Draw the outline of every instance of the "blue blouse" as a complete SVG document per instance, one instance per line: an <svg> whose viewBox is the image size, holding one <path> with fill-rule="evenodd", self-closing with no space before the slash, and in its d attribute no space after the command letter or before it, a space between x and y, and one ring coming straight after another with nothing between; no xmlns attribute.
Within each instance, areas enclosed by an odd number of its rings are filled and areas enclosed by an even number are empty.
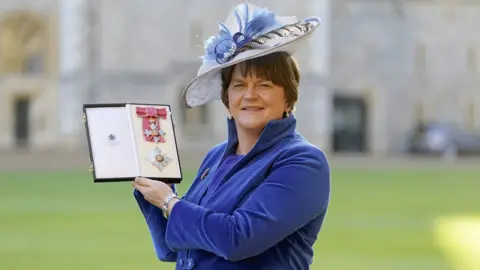
<svg viewBox="0 0 480 270"><path fill-rule="evenodd" d="M222 165L216 170L215 175L209 180L211 181L206 188L205 193L207 194L214 191L214 190L219 179L222 179L228 171L232 169L232 168L243 156L244 155L230 154L225 159L225 160Z"/></svg>

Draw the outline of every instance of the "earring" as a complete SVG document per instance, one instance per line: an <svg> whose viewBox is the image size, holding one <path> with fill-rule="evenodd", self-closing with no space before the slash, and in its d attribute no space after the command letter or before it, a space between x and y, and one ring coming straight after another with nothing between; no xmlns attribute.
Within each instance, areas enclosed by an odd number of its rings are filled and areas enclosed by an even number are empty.
<svg viewBox="0 0 480 270"><path fill-rule="evenodd" d="M290 115L290 113L288 112L284 112L284 118L288 118Z"/></svg>
<svg viewBox="0 0 480 270"><path fill-rule="evenodd" d="M231 120L233 118L231 114L229 113L228 115L228 119Z"/></svg>

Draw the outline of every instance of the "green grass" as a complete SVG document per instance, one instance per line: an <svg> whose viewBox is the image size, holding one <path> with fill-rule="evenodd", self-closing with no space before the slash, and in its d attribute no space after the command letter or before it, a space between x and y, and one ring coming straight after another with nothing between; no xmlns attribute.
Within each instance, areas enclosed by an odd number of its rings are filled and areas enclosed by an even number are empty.
<svg viewBox="0 0 480 270"><path fill-rule="evenodd" d="M89 174L84 172L52 172L48 173L0 172L0 269L36 270L57 269L116 269L173 269L173 265L162 263L156 260L147 229L133 197L130 183L93 184ZM410 171L360 171L334 170L332 174L332 202L325 224L315 248L316 254L313 269L355 270L431 269L438 270L449 269L441 251L436 248L432 231L435 218L452 214L478 214L480 210L478 195L480 188L480 172L436 170ZM180 194L184 192L192 176L192 171L186 173L186 182L179 187Z"/></svg>

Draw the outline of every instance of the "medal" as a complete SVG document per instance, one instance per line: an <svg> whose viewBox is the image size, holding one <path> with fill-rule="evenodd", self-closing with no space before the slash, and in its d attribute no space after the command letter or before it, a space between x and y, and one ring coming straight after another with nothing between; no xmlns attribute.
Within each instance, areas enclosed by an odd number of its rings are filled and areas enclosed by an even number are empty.
<svg viewBox="0 0 480 270"><path fill-rule="evenodd" d="M157 147L153 149L148 156L147 160L160 171L162 171L173 159L170 158L165 154Z"/></svg>
<svg viewBox="0 0 480 270"><path fill-rule="evenodd" d="M165 137L164 137L166 133L160 128L159 119L165 120L167 116L167 110L164 108L158 109L151 107L136 107L136 115L143 118L143 134L146 141L157 143L161 142L164 143L166 142Z"/></svg>

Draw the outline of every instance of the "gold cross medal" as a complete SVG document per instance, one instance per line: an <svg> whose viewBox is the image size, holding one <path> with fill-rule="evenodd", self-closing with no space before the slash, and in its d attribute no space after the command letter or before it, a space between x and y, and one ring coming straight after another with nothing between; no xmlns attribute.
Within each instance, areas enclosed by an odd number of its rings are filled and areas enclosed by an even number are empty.
<svg viewBox="0 0 480 270"><path fill-rule="evenodd" d="M147 160L160 171L162 171L173 159L170 158L157 147L153 149L148 156Z"/></svg>

